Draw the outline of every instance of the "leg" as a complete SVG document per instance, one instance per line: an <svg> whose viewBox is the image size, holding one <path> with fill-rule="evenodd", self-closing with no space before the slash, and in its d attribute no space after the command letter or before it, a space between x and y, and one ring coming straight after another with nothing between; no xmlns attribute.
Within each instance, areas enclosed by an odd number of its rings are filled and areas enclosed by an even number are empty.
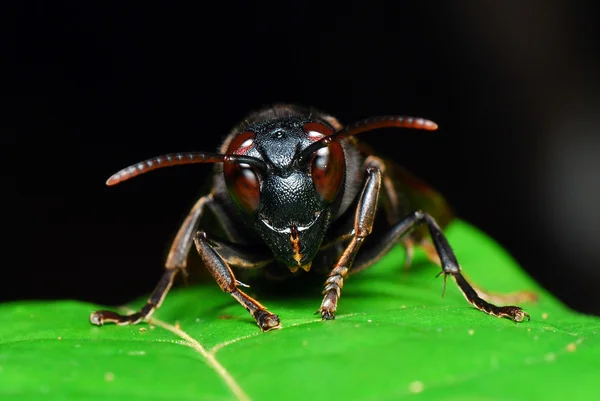
<svg viewBox="0 0 600 401"><path fill-rule="evenodd" d="M123 315L110 311L104 311L104 310L93 312L90 317L90 322L96 325L102 325L105 323L115 323L121 325L136 324L143 320L148 318L161 304L172 285L175 277L179 270L185 271L187 257L191 248L193 240L193 236L197 229L205 206L210 204L213 200L211 194L200 198L191 210L178 232L171 247L166 263L166 270L147 302L139 311L130 315Z"/></svg>
<svg viewBox="0 0 600 401"><path fill-rule="evenodd" d="M90 321L91 323L99 326L105 323L114 323L120 325L136 324L149 317L160 305L173 283L174 278L178 270L174 269L168 269L165 272L146 303L139 311L129 315L122 315L112 311L104 310L95 311L90 316Z"/></svg>
<svg viewBox="0 0 600 401"><path fill-rule="evenodd" d="M325 287L323 292L324 296L321 306L318 311L324 320L330 320L334 319L338 301L341 295L344 280L348 274L356 255L364 240L372 231L379 194L381 186L381 174L380 170L374 167L367 168L367 179L357 207L354 222L354 233L348 245L334 267L329 274L329 276L325 283Z"/></svg>
<svg viewBox="0 0 600 401"><path fill-rule="evenodd" d="M498 317L507 317L517 322L522 322L526 317L529 321L529 315L519 307L513 306L497 306L482 299L461 273L461 269L451 248L441 229L430 215L417 211L408 216L392 227L389 231L373 242L375 245L364 251L356 261L357 270L367 267L383 254L401 238L419 225L425 223L432 239L433 245L438 256L443 270L440 274L444 274L444 286L447 275L452 277L467 300L476 308L488 314Z"/></svg>
<svg viewBox="0 0 600 401"><path fill-rule="evenodd" d="M398 180L392 179L390 172L395 170L395 164L388 164L382 159L371 154L364 162L364 167L373 166L381 171L382 177L381 195L380 197L386 219L390 226L401 219L400 210L408 209L407 200L401 195L399 190L394 183ZM409 237L401 239L402 245L405 249L405 260L404 267L409 268L412 262L414 251L415 241ZM354 271L354 266L352 270Z"/></svg>
<svg viewBox="0 0 600 401"><path fill-rule="evenodd" d="M384 214L391 227L400 220L399 210L406 209L410 203L414 203L425 209L434 211L436 217L431 216L439 222L440 217L443 224L447 224L451 217L451 211L441 196L430 188L426 189L427 196L423 197L422 193L424 184L404 170L399 169L395 164L386 162L379 157L369 156L365 161L365 166L374 166L382 172L382 179L381 196ZM356 273L369 266L381 257L393 246L400 242L406 251L405 268L410 266L414 250L417 246L423 249L430 260L441 267L442 263L435 247L426 233L418 235L399 235L397 231L402 231L404 226L400 225L383 235L376 233L370 238L370 242L361 248L361 252L355 260L350 274ZM489 292L471 284L482 299L491 303L507 304L537 301L537 295L529 291L520 291L508 294L498 294ZM396 187L395 183L402 183L402 187ZM396 179L391 178L396 175Z"/></svg>
<svg viewBox="0 0 600 401"><path fill-rule="evenodd" d="M196 234L194 240L197 250L206 266L224 292L232 295L254 318L262 331L280 328L280 321L277 315L271 313L260 303L238 289L239 282L235 278L229 266L222 256L214 250L219 246L218 242L209 240L205 232L201 231ZM262 262L255 262L256 266L265 264ZM237 259L244 259L238 255Z"/></svg>
<svg viewBox="0 0 600 401"><path fill-rule="evenodd" d="M412 226L425 222L426 223L434 245L442 265L442 270L441 274L444 274L444 282L449 274L452 277L467 300L471 304L478 309L488 314L498 317L506 317L510 318L516 322L522 322L525 318L530 319L529 315L519 307L513 306L497 306L486 301L479 297L477 293L461 274L458 262L447 240L442 231L433 218L422 212L416 212L407 218L413 221Z"/></svg>
<svg viewBox="0 0 600 401"><path fill-rule="evenodd" d="M520 291L504 294L490 292L472 283L470 284L480 297L484 300L491 303L508 304L528 302L534 302L538 300L538 295L531 291ZM429 260L441 267L442 265L438 254L434 245L428 241L419 243L419 246L424 250L426 255ZM466 280L467 276L463 272L462 273Z"/></svg>

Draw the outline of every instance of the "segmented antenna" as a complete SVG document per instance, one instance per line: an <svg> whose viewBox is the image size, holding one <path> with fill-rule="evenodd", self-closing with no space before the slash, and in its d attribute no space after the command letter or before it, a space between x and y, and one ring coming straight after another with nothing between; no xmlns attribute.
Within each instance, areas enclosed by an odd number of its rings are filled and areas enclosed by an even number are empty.
<svg viewBox="0 0 600 401"><path fill-rule="evenodd" d="M203 163L217 163L221 162L234 163L244 163L252 166L262 171L266 171L267 167L265 163L259 159L253 157L240 155L229 155L209 153L191 152L173 153L152 158L130 166L121 170L114 174L106 181L106 185L115 185L119 183L142 174L161 168L179 165Z"/></svg>
<svg viewBox="0 0 600 401"><path fill-rule="evenodd" d="M328 145L333 142L341 139L347 137L376 129L385 128L407 128L429 130L436 130L439 126L432 121L426 119L406 116L379 116L369 118L352 123L346 126L338 131L315 142L310 145L301 152L298 161L300 164L308 162L311 158L315 151Z"/></svg>

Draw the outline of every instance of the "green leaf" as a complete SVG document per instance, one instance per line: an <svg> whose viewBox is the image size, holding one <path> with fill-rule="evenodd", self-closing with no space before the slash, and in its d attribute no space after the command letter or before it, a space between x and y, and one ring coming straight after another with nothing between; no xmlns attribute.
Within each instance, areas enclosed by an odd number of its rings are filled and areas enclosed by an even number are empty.
<svg viewBox="0 0 600 401"><path fill-rule="evenodd" d="M322 322L313 314L321 302L320 287L285 297L259 295L259 300L282 319L283 329L262 334L248 313L230 297L222 293L214 283L173 290L150 322L134 326L91 326L88 315L99 306L68 300L56 302L19 302L0 304L0 400L67 400L305 400L310 399L397 400L410 395L433 400L506 399L517 400L594 399L600 388L600 319L572 312L533 282L497 244L468 224L457 220L446 232L469 279L494 293L533 289L541 296L537 304L526 306L532 321L520 323L488 316L470 306L449 279L445 297L441 297L442 279L433 279L440 269L428 263L418 251L412 268L402 269L403 250L399 247L370 269L353 276L346 282L335 321ZM146 301L142 298L129 307L138 307Z"/></svg>

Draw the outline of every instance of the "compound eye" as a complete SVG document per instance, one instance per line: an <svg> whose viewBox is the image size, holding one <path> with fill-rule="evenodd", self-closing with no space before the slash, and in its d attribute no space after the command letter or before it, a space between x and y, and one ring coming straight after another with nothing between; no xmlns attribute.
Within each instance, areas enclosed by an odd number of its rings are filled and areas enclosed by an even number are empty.
<svg viewBox="0 0 600 401"><path fill-rule="evenodd" d="M223 167L226 184L231 197L238 207L248 213L252 213L256 211L259 205L260 199L260 183L257 175L253 168L247 164L243 163L224 163ZM240 134L231 141L226 154L245 154L253 146L254 136L253 132L248 131Z"/></svg>
<svg viewBox="0 0 600 401"><path fill-rule="evenodd" d="M252 213L256 211L259 205L260 199L260 186L258 178L253 169L246 164L240 163L225 164L224 170L227 187L232 198L237 205L243 210L248 213Z"/></svg>
<svg viewBox="0 0 600 401"><path fill-rule="evenodd" d="M329 203L333 203L341 186L345 170L345 162L343 149L339 142L332 142L327 146L316 151L313 156L311 162L310 172L316 191L322 199ZM328 127L319 123L308 123L303 127L311 139L317 140L327 135L331 135L334 132Z"/></svg>

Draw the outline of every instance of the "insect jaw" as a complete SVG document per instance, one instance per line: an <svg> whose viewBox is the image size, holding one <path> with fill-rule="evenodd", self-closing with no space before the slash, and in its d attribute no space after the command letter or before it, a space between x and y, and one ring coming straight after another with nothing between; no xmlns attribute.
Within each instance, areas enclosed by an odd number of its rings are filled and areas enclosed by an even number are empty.
<svg viewBox="0 0 600 401"><path fill-rule="evenodd" d="M320 211L314 213L313 219L309 224L303 225L291 224L284 228L280 228L274 227L271 221L261 216L259 221L270 231L262 234L267 240L275 240L269 244L275 254L278 255L277 259L289 269L292 273L296 273L300 269L307 272L311 269L313 250L318 249L320 242L319 238L315 243L315 239L320 237L319 233L321 224L317 224L327 214Z"/></svg>
<svg viewBox="0 0 600 401"><path fill-rule="evenodd" d="M290 242L293 248L294 252L293 259L297 262L297 266L288 266L289 270L293 273L297 272L299 268L302 268L305 272L309 271L312 265L312 260L305 264L302 263L303 254L300 252L301 248L301 244L300 237L298 233L298 230L296 226L290 226Z"/></svg>
<svg viewBox="0 0 600 401"><path fill-rule="evenodd" d="M311 269L312 265L312 261L311 261L303 265L301 265L301 264L297 266L292 265L288 266L288 269L291 271L289 272L295 273L300 269L305 270L303 271L307 272Z"/></svg>

